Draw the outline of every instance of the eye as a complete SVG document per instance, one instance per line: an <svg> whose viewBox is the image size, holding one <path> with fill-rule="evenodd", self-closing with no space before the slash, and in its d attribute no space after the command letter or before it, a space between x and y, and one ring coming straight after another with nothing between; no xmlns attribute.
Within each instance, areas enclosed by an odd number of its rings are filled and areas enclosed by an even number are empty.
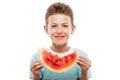
<svg viewBox="0 0 120 80"><path fill-rule="evenodd" d="M57 25L53 25L50 27L54 27L52 28L57 27Z"/></svg>
<svg viewBox="0 0 120 80"><path fill-rule="evenodd" d="M68 27L68 25L63 25L64 27Z"/></svg>

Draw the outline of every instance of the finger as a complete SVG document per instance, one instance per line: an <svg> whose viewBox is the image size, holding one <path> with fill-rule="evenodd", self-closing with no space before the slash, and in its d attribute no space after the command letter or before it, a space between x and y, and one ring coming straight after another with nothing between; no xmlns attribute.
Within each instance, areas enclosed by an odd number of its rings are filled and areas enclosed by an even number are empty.
<svg viewBox="0 0 120 80"><path fill-rule="evenodd" d="M86 67L87 64L81 61L77 60L78 65L85 67Z"/></svg>
<svg viewBox="0 0 120 80"><path fill-rule="evenodd" d="M80 56L77 60L78 64L82 65L80 66L85 66L90 67L91 65L91 61L89 59L81 57Z"/></svg>
<svg viewBox="0 0 120 80"><path fill-rule="evenodd" d="M79 56L77 60L80 61L82 62L80 63L84 62L83 63L87 64L87 60L84 58L80 57Z"/></svg>
<svg viewBox="0 0 120 80"><path fill-rule="evenodd" d="M41 61L37 61L33 64L36 66L44 63Z"/></svg>
<svg viewBox="0 0 120 80"><path fill-rule="evenodd" d="M40 60L38 60L33 63L42 63L42 61Z"/></svg>
<svg viewBox="0 0 120 80"><path fill-rule="evenodd" d="M85 60L87 60L87 58L80 56L77 58L80 59L84 61Z"/></svg>
<svg viewBox="0 0 120 80"><path fill-rule="evenodd" d="M37 66L42 64L42 65L44 64L40 61L37 61L33 63L33 65L32 63L30 67L31 71L35 69L36 67Z"/></svg>
<svg viewBox="0 0 120 80"><path fill-rule="evenodd" d="M35 66L34 65L31 69L32 72L38 71L45 65L42 64L38 64L40 65Z"/></svg>
<svg viewBox="0 0 120 80"><path fill-rule="evenodd" d="M85 58L86 63L90 68L91 64L91 61L87 58Z"/></svg>
<svg viewBox="0 0 120 80"><path fill-rule="evenodd" d="M90 64L92 62L87 58L85 58L81 56L77 58L79 59L77 60L84 62L86 64Z"/></svg>
<svg viewBox="0 0 120 80"><path fill-rule="evenodd" d="M82 68L80 69L87 71L89 69L89 65L87 65L78 61L78 65ZM79 65L79 63L80 63L80 64Z"/></svg>
<svg viewBox="0 0 120 80"><path fill-rule="evenodd" d="M35 71L37 71L41 69L44 65L42 64L37 66L36 66L34 70Z"/></svg>

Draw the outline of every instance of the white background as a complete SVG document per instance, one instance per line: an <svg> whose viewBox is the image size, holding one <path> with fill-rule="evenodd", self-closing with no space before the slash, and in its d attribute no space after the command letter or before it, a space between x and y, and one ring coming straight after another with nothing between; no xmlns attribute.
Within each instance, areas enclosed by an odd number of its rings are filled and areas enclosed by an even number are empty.
<svg viewBox="0 0 120 80"><path fill-rule="evenodd" d="M48 6L52 3L56 1L62 1L71 6L74 12L74 17L75 21L76 29L75 33L72 35L69 42L72 47L74 47L78 48L82 50L88 54L90 59L92 62L91 71L92 69L92 78L89 80L120 80L120 76L119 78L120 72L120 56L119 58L120 50L120 1L118 0L65 0L1 0L0 3L0 79L3 80L29 80L29 65L30 59L32 55L33 54L37 52L38 47L46 47L51 45L50 42L51 42L49 38L44 31L43 27L45 23L44 18L45 13Z"/></svg>

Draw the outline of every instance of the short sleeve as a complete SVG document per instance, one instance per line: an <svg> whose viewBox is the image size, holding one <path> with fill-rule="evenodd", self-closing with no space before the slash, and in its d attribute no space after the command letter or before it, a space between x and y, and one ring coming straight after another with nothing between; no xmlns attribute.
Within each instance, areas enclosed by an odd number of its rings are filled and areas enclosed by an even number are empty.
<svg viewBox="0 0 120 80"><path fill-rule="evenodd" d="M78 78L80 78L82 73L81 74L81 69L77 64L77 74ZM87 58L88 58L88 56L85 52L78 50L79 51L79 55L84 57ZM92 77L91 70L89 67L88 74L88 78L91 78Z"/></svg>
<svg viewBox="0 0 120 80"><path fill-rule="evenodd" d="M38 54L36 53L37 54L32 55L30 63L30 65L34 63L35 61L39 60ZM29 76L31 80L33 76L33 75L31 71L30 72ZM42 76L40 71L40 73L40 79Z"/></svg>

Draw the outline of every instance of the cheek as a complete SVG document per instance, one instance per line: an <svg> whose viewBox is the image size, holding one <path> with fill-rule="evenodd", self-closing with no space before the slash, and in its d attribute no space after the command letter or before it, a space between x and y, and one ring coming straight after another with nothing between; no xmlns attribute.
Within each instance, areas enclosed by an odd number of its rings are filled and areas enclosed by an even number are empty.
<svg viewBox="0 0 120 80"><path fill-rule="evenodd" d="M72 30L70 28L68 29L64 29L64 32L68 35L70 35Z"/></svg>
<svg viewBox="0 0 120 80"><path fill-rule="evenodd" d="M55 30L50 28L48 31L49 35L51 36L55 34Z"/></svg>

